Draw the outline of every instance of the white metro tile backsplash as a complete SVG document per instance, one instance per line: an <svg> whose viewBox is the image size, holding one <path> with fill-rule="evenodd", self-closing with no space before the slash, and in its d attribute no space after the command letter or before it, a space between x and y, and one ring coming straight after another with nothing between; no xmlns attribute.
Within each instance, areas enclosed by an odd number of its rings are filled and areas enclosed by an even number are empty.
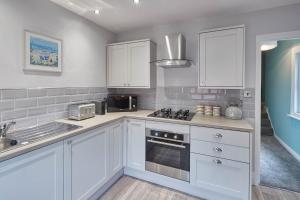
<svg viewBox="0 0 300 200"><path fill-rule="evenodd" d="M217 105L222 107L223 114L230 99L241 100L244 118L254 118L254 96L255 92L253 88L247 88L246 90L252 92L252 98L244 98L243 95L244 90L205 89L200 89L196 87L159 87L155 89L109 89L109 93L123 93L138 94L138 107L141 109L159 109L165 107L176 109L189 109L193 111L196 109L196 105L200 104Z"/></svg>
<svg viewBox="0 0 300 200"><path fill-rule="evenodd" d="M65 118L67 115L67 108L69 104L88 101L105 98L108 93L118 93L122 94L129 93L138 95L138 105L139 109L159 109L165 107L169 107L175 109L186 109L195 110L197 104L201 104L220 105L223 109L223 113L230 98L234 98L242 101L242 106L244 118L254 118L254 112L255 108L254 99L255 90L251 88L246 90L252 92L252 98L243 98L243 90L221 90L199 89L196 87L159 87L155 89L107 89L103 87L83 87L85 88L76 87L71 88L45 88L23 89L4 89L0 90L0 124L9 121L14 120L18 123L14 127L14 129L20 129L47 123L51 122L57 119Z"/></svg>
<svg viewBox="0 0 300 200"><path fill-rule="evenodd" d="M14 129L20 129L47 123L54 121L54 120L63 118L67 116L67 108L69 104L81 102L85 102L93 100L102 99L107 96L107 89L102 87L75 87L73 88L45 88L23 89L4 89L0 90L0 123L8 122L9 121L14 120L18 123L14 127Z"/></svg>

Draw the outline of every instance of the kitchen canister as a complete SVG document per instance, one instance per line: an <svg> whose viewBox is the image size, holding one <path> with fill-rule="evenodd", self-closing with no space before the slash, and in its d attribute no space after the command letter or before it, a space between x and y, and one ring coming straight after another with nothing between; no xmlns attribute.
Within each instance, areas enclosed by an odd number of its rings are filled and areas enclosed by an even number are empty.
<svg viewBox="0 0 300 200"><path fill-rule="evenodd" d="M216 117L220 117L221 115L221 107L219 106L213 106L213 116Z"/></svg>
<svg viewBox="0 0 300 200"><path fill-rule="evenodd" d="M225 117L230 119L237 120L241 120L242 118L242 111L240 107L238 105L234 104L230 104L227 108L225 112Z"/></svg>
<svg viewBox="0 0 300 200"><path fill-rule="evenodd" d="M205 111L205 116L213 116L213 106L209 105L207 105L205 106L205 110L204 113Z"/></svg>
<svg viewBox="0 0 300 200"><path fill-rule="evenodd" d="M197 105L196 110L197 113L203 115L204 115L204 107L206 106L202 105Z"/></svg>

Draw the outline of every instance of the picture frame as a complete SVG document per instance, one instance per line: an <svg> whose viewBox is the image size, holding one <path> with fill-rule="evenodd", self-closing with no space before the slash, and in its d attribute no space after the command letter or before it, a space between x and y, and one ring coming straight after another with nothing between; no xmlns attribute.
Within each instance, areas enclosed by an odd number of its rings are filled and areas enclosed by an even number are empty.
<svg viewBox="0 0 300 200"><path fill-rule="evenodd" d="M44 35L25 30L25 63L24 70L36 71L49 72L62 73L62 40L61 40Z"/></svg>

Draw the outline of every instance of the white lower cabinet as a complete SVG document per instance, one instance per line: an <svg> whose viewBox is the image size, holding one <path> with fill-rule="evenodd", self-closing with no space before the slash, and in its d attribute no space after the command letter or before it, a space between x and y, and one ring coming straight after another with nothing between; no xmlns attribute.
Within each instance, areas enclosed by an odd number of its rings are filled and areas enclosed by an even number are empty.
<svg viewBox="0 0 300 200"><path fill-rule="evenodd" d="M63 156L63 142L62 142L45 147L23 155L0 163L0 200L18 200L22 199L27 200L63 200L63 167L64 163Z"/></svg>
<svg viewBox="0 0 300 200"><path fill-rule="evenodd" d="M123 128L122 123L117 123L115 124L110 126L109 129L109 139L110 159L109 161L110 165L109 170L110 168L110 176L113 176L119 171L123 168Z"/></svg>
<svg viewBox="0 0 300 200"><path fill-rule="evenodd" d="M65 196L65 200L80 200L87 199L92 196L95 192L103 186L109 177L109 136L107 128L99 128L65 141L65 189L66 187Z"/></svg>
<svg viewBox="0 0 300 200"><path fill-rule="evenodd" d="M0 199L15 200L23 199L38 200L86 200L91 198L97 192L108 186L110 180L114 180L120 173L124 165L128 168L147 174L145 171L145 148L146 120L127 119L125 125L128 127L125 135L123 129L123 121L119 121L111 124L105 127L97 128L66 140L31 152L15 158L0 163ZM191 131L192 138L191 143L190 170L190 183L183 183L188 191L192 184L196 190L201 189L226 197L222 199L239 200L249 200L250 192L250 155L251 149L247 148L247 142L241 142L246 145L237 145L237 141L228 139L231 134L226 132L217 132L223 136L216 142L211 142L210 139L217 134L192 126ZM147 127L151 125L154 129L156 124L148 122ZM180 127L188 132L188 128ZM208 133L204 138L204 133Z"/></svg>
<svg viewBox="0 0 300 200"><path fill-rule="evenodd" d="M137 120L131 119L127 121L127 167L138 170L143 171L145 171L145 121L143 120Z"/></svg>
<svg viewBox="0 0 300 200"><path fill-rule="evenodd" d="M65 177L65 200L82 200L89 199L94 194L118 172L123 168L123 154L122 150L123 140L122 122L118 122L103 128L98 128L65 141L65 169L64 173Z"/></svg>
<svg viewBox="0 0 300 200"><path fill-rule="evenodd" d="M190 165L191 175L190 180L192 185L209 190L214 191L219 194L223 194L233 198L233 200L248 200L249 198L250 183L249 164L245 163L222 159L214 157L191 153L191 167Z"/></svg>

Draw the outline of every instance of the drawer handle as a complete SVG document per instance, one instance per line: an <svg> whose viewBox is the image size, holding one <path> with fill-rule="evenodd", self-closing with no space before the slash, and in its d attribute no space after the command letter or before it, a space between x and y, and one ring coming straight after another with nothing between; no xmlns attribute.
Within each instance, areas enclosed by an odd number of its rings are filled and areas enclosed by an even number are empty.
<svg viewBox="0 0 300 200"><path fill-rule="evenodd" d="M222 161L218 159L215 159L212 161L216 164L221 165L222 163Z"/></svg>
<svg viewBox="0 0 300 200"><path fill-rule="evenodd" d="M222 138L224 136L222 134L218 133L214 136L217 138Z"/></svg>
<svg viewBox="0 0 300 200"><path fill-rule="evenodd" d="M223 152L223 149L219 147L215 147L214 150L214 151L219 152Z"/></svg>

